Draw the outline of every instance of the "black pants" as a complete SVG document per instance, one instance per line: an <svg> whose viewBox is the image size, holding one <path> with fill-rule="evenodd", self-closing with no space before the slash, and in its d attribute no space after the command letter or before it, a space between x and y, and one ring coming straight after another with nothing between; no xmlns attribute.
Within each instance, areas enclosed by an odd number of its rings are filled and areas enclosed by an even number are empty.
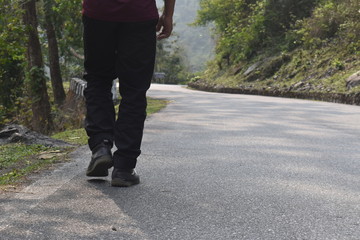
<svg viewBox="0 0 360 240"><path fill-rule="evenodd" d="M114 153L114 168L135 168L137 159L141 152L140 148L143 134L144 123L146 116L146 93L150 86L154 66L156 46L156 26L157 20L142 22L109 22L96 20L83 16L84 29L85 73L84 77L87 82L87 86L84 93L86 101L87 112L85 123L85 128L89 138L89 146L91 150L105 139L115 142L117 149ZM115 78L119 79L120 94L122 98L117 119L115 119L115 113L111 90L112 82Z"/></svg>

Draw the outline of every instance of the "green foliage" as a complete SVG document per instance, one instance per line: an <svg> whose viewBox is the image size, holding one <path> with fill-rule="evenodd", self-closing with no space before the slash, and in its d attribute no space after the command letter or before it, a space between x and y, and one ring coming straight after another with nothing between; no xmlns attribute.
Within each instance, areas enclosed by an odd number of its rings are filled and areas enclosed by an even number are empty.
<svg viewBox="0 0 360 240"><path fill-rule="evenodd" d="M67 1L57 0L43 0L38 2L39 21L41 29L45 29L45 24L50 20L53 24L55 29L59 50L62 75L64 80L69 79L72 77L82 77L83 69L83 60L77 57L72 53L76 52L80 55L83 55L82 36L82 31L83 31L81 10L82 4L82 0L71 0ZM42 46L44 49L43 53L46 61L48 62L48 51L46 50L48 47L47 39L45 34L40 34Z"/></svg>
<svg viewBox="0 0 360 240"><path fill-rule="evenodd" d="M147 98L147 111L146 109L147 115L149 115L154 114L162 109L167 105L167 101L165 100L151 98Z"/></svg>
<svg viewBox="0 0 360 240"><path fill-rule="evenodd" d="M10 112L14 106L16 100L22 93L22 85L24 80L23 63L22 61L18 60L6 59L4 63L0 65L0 103L4 108L5 112Z"/></svg>
<svg viewBox="0 0 360 240"><path fill-rule="evenodd" d="M57 37L60 50L60 55L62 58L60 62L62 65L62 74L65 79L69 79L72 77L82 77L83 69L83 60L77 57L72 53L76 52L81 55L83 55L83 41L82 39L83 35L82 16L81 12L82 8L82 0L69 0L65 1L61 0L51 0L54 1L53 7L55 28L57 33Z"/></svg>
<svg viewBox="0 0 360 240"><path fill-rule="evenodd" d="M25 43L24 32L24 28L21 24L21 11L18 1L0 0L0 79L0 125L4 123L14 110L16 99L22 95L22 87L24 79Z"/></svg>
<svg viewBox="0 0 360 240"><path fill-rule="evenodd" d="M1 145L0 148L0 170L7 168L11 165L15 163L25 157L43 151L47 150L48 148L41 145L31 145L29 146L21 144L10 144L8 145Z"/></svg>
<svg viewBox="0 0 360 240"><path fill-rule="evenodd" d="M291 89L301 86L310 91L336 91L341 92L348 91L345 86L345 81L348 72L357 71L359 67L360 41L360 0L243 0L201 0L201 6L196 23L202 25L214 21L216 28L217 43L215 60L203 74L202 79L210 79L208 84L226 86L243 86L251 88L273 87L277 89ZM245 71L256 62L258 65L255 70L245 75Z"/></svg>
<svg viewBox="0 0 360 240"><path fill-rule="evenodd" d="M264 51L273 51L281 48L276 45L285 41L285 34L293 22L309 15L316 1L310 0L304 0L300 1L294 0L279 1L271 0L213 0L201 0L201 9L198 14L196 24L201 25L214 21L219 39L217 46L217 59L222 68L225 59L226 65L230 65L239 61L249 59Z"/></svg>
<svg viewBox="0 0 360 240"><path fill-rule="evenodd" d="M76 129L68 130L54 134L53 136L52 134L52 138L62 140L73 144L80 145L86 145L87 143L88 138L86 132L84 128L79 128L81 129Z"/></svg>
<svg viewBox="0 0 360 240"><path fill-rule="evenodd" d="M333 67L338 70L343 70L345 69L344 64L342 61L337 58L335 58L334 60L333 58L332 65Z"/></svg>
<svg viewBox="0 0 360 240"><path fill-rule="evenodd" d="M0 65L8 63L14 61L23 61L25 57L24 58L25 46L25 40L24 36L25 30L21 23L22 15L22 11L19 4L19 1L4 0L0 0L0 56Z"/></svg>
<svg viewBox="0 0 360 240"><path fill-rule="evenodd" d="M54 16L58 26L62 28L57 28L59 32L59 38L63 40L66 45L63 45L65 52L69 45L70 46L78 48L82 48L82 13L81 15L82 7L82 0L69 0L65 1L61 0L53 0L54 2L53 11L57 14Z"/></svg>
<svg viewBox="0 0 360 240"><path fill-rule="evenodd" d="M64 156L71 149L63 149L46 147L41 145L28 145L17 143L0 145L0 185L6 185L15 184L17 181L30 173L43 168L59 160L59 158Z"/></svg>
<svg viewBox="0 0 360 240"><path fill-rule="evenodd" d="M42 89L43 82L46 82L47 78L45 76L44 69L39 67L33 67L27 72L26 73L26 78L25 82L30 93L41 93ZM32 97L33 102L35 103L38 101L40 101L40 97L39 95L37 98L35 94L33 99Z"/></svg>
<svg viewBox="0 0 360 240"><path fill-rule="evenodd" d="M352 45L352 50L358 51L359 46L360 32L360 15L359 10L360 0L346 0L342 1L328 0L320 4L315 8L311 17L299 20L295 25L294 30L290 34L296 34L297 37L306 48L315 48L327 43L331 40L335 39L347 42Z"/></svg>
<svg viewBox="0 0 360 240"><path fill-rule="evenodd" d="M13 117L10 119L7 120L12 121L19 123L20 123L26 126L30 126L33 114L32 112L31 105L32 102L30 98L27 94L24 94L24 95L16 99L14 111L12 115Z"/></svg>
<svg viewBox="0 0 360 240"><path fill-rule="evenodd" d="M203 0L199 2L201 8L198 12L198 16L195 24L200 25L204 25L211 22L215 22L215 29L218 39L218 43L216 47L217 58L219 63L225 58L229 64L230 62L230 57L236 50L243 58L246 51L240 53L238 50L241 49L243 44L238 37L242 36L249 41L249 35L247 35L243 28L248 23L248 15L250 12L250 7L246 1L242 0L229 0L225 1L221 0Z"/></svg>
<svg viewBox="0 0 360 240"><path fill-rule="evenodd" d="M157 42L157 52L155 66L155 72L165 72L165 78L161 80L161 83L176 84L181 84L186 82L188 78L189 74L186 68L184 63L184 59L183 50L177 46L177 42L176 39L172 41L165 39ZM155 78L154 81L158 81Z"/></svg>

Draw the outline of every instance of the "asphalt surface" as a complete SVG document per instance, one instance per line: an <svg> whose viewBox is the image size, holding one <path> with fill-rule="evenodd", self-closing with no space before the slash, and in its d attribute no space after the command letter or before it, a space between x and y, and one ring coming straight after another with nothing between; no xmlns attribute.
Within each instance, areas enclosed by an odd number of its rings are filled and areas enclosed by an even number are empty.
<svg viewBox="0 0 360 240"><path fill-rule="evenodd" d="M130 188L110 188L110 178L90 179L84 176L91 152L84 146L72 154L73 160L41 178L17 194L1 198L0 223L0 239L198 239L272 239L277 240L304 239L360 239L360 107L339 104L279 98L211 93L188 90L179 86L153 85L149 92L149 96L171 100L167 108L147 119L141 154L137 169L141 177L141 184Z"/></svg>

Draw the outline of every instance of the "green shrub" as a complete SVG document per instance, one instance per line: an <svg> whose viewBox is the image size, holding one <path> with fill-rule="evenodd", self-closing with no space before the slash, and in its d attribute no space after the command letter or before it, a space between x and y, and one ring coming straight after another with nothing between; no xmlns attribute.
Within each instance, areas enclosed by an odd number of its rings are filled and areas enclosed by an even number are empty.
<svg viewBox="0 0 360 240"><path fill-rule="evenodd" d="M332 0L328 0L323 3L318 5L315 9L311 17L300 20L296 23L295 30L298 37L306 48L315 48L336 38L340 41L345 41L353 45L352 47L356 52L359 47L360 29L360 15L359 10L360 0L346 0L342 1Z"/></svg>
<svg viewBox="0 0 360 240"><path fill-rule="evenodd" d="M0 79L0 125L4 123L12 114L14 111L16 99L21 96L24 79L24 60L25 58L24 29L21 23L21 11L19 5L19 1L0 0Z"/></svg>
<svg viewBox="0 0 360 240"><path fill-rule="evenodd" d="M311 15L312 10L318 1L310 0L301 0L303 1L293 0L282 1L274 0L260 0L256 1L238 0L201 0L201 5L196 24L204 24L214 21L216 28L216 32L218 39L216 48L217 58L221 68L225 64L229 65L253 58L260 53L269 51L274 52L278 52L282 50L282 45L285 41L286 33L291 27L295 21Z"/></svg>

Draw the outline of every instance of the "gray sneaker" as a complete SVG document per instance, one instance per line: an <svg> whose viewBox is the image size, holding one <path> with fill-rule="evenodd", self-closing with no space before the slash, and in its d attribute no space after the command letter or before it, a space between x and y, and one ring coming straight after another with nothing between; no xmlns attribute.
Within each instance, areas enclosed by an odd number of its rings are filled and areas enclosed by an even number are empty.
<svg viewBox="0 0 360 240"><path fill-rule="evenodd" d="M111 150L111 146L108 145L104 143L101 143L92 150L92 155L91 160L86 172L86 176L93 177L104 177L108 176L108 169L112 167L113 166L113 162Z"/></svg>
<svg viewBox="0 0 360 240"><path fill-rule="evenodd" d="M111 185L117 187L129 187L140 183L140 179L138 175L136 173L134 169L120 169L114 168L112 174L112 178Z"/></svg>

